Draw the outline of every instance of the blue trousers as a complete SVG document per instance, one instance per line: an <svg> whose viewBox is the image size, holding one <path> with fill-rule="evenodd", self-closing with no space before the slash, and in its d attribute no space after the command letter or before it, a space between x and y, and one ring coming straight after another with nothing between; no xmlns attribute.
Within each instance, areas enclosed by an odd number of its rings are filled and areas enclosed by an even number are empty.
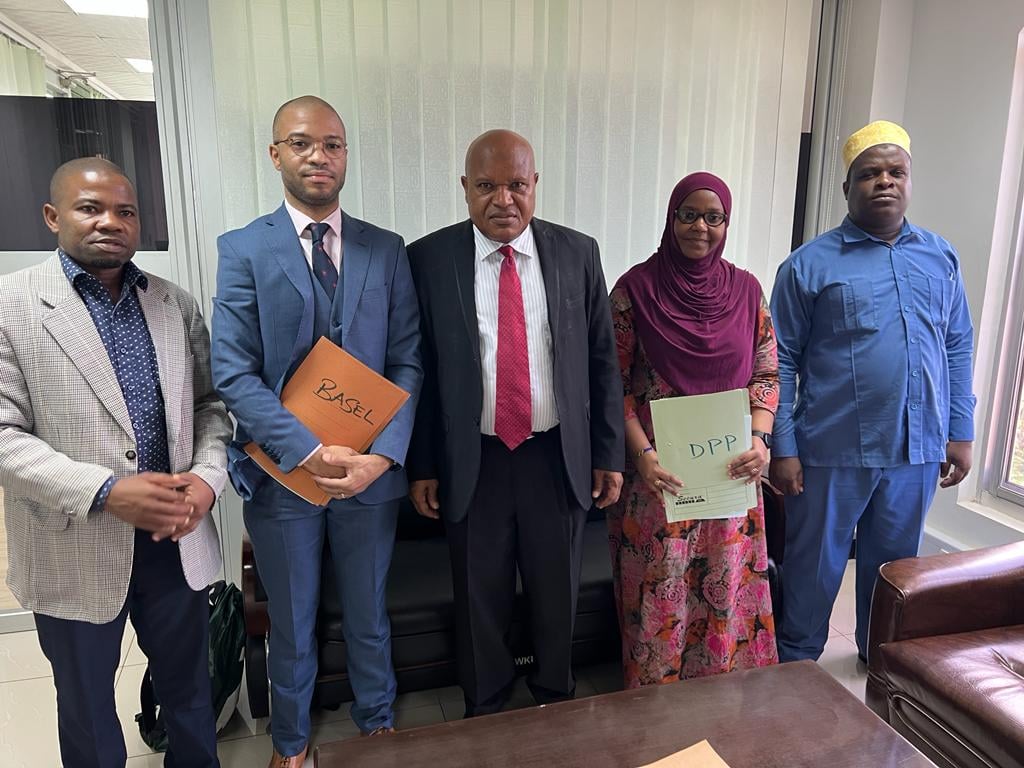
<svg viewBox="0 0 1024 768"><path fill-rule="evenodd" d="M786 546L782 570L783 618L777 637L780 661L819 658L827 640L831 610L839 591L855 531L856 535L856 644L861 655L866 655L869 617L873 588L880 566L888 561L917 555L927 511L933 499L939 471L937 463L880 468L831 468L803 466L804 493L786 497Z"/></svg>
<svg viewBox="0 0 1024 768"><path fill-rule="evenodd" d="M271 624L268 653L268 668L271 685L271 730L274 747L283 756L298 754L308 743L310 734L310 707L317 670L318 648L315 633L320 594L322 552L326 538L331 548L343 614L343 630L347 651L347 668L354 695L350 716L363 733L392 724L396 684L391 661L390 624L386 609L385 590L397 524L398 500L379 505L366 505L351 499L332 501L328 507L309 512L310 506L272 481L266 481L253 501L244 506L245 521L266 593Z"/></svg>
<svg viewBox="0 0 1024 768"><path fill-rule="evenodd" d="M207 591L194 592L185 581L177 544L169 540L153 543L148 533L136 532L131 580L125 605L115 620L101 625L34 614L39 642L52 667L57 697L59 742L63 768L125 768L126 746L115 708L114 685L126 617L130 614L140 647L149 660L153 683L168 732L169 746L164 758L165 768L217 768L215 720L212 710L208 660L209 607Z"/></svg>

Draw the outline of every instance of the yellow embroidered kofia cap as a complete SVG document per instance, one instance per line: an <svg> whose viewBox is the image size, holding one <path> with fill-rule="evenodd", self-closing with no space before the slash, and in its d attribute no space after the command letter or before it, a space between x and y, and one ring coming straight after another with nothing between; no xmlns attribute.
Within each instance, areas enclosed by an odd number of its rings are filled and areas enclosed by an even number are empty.
<svg viewBox="0 0 1024 768"><path fill-rule="evenodd" d="M847 140L843 148L843 156L846 172L855 160L861 153L872 147L884 144L893 144L900 147L910 155L910 138L907 132L898 124L884 120L879 120L871 123L852 134Z"/></svg>

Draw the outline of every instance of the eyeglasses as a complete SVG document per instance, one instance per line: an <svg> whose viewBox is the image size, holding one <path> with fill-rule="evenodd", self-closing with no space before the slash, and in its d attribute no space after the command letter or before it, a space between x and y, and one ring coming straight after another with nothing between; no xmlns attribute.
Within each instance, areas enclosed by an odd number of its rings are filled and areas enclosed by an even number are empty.
<svg viewBox="0 0 1024 768"><path fill-rule="evenodd" d="M695 210L688 208L680 208L675 211L676 218L682 223L686 225L693 225L698 219L702 218L708 227L719 227L727 221L727 214L720 212L712 211L701 213Z"/></svg>
<svg viewBox="0 0 1024 768"><path fill-rule="evenodd" d="M322 141L316 141L305 138L289 138L273 141L274 146L285 142L296 156L304 158L313 154L318 143L327 157L337 159L347 154L347 143L337 139L326 139Z"/></svg>

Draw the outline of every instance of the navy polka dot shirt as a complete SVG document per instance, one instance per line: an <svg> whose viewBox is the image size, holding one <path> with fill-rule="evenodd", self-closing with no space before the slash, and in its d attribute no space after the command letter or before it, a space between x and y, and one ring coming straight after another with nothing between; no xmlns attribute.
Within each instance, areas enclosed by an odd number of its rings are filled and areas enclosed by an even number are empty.
<svg viewBox="0 0 1024 768"><path fill-rule="evenodd" d="M124 398L135 435L138 472L170 472L170 467L164 405L156 353L135 288L148 289L148 279L132 262L127 263L123 271L122 293L116 305L108 291L99 280L85 271L61 250L59 254L64 272L86 305L112 364ZM92 512L103 508L115 480L112 475L95 496Z"/></svg>

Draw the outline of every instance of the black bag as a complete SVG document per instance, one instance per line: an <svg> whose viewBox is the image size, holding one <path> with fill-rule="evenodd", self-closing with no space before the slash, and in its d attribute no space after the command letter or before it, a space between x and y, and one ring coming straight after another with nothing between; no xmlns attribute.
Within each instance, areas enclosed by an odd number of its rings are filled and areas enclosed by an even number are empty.
<svg viewBox="0 0 1024 768"><path fill-rule="evenodd" d="M245 635L242 594L235 585L219 581L209 587L210 616L209 639L209 669L213 710L217 719L216 730L220 732L234 713L239 693L243 670L243 658ZM167 734L153 686L148 665L140 687L141 712L135 716L142 740L156 752L166 751L168 745Z"/></svg>

